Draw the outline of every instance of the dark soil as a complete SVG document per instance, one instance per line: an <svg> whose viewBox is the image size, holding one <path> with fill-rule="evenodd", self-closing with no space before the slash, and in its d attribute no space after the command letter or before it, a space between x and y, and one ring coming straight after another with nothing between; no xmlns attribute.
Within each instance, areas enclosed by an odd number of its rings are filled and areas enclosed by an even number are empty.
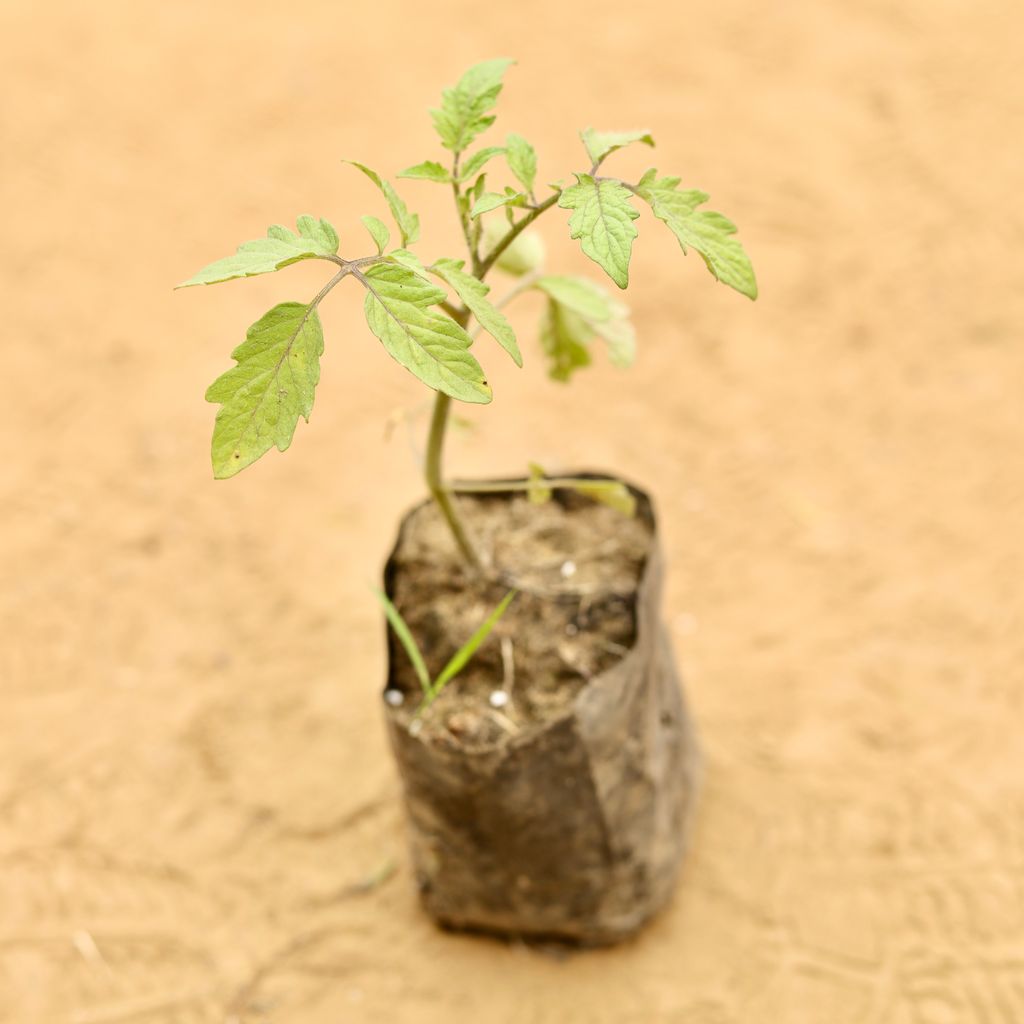
<svg viewBox="0 0 1024 1024"><path fill-rule="evenodd" d="M389 592L420 645L432 679L512 587L519 591L499 624L468 665L421 716L421 727L430 741L477 748L501 744L524 729L549 721L564 710L590 678L608 669L631 647L636 636L636 590L651 541L651 526L643 510L634 518L568 491L542 505L531 504L524 495L460 496L459 508L490 569L484 578L474 578L467 570L433 501L416 508L405 523L391 566ZM389 687L404 693L403 714L413 715L423 692L405 653L396 651Z"/></svg>

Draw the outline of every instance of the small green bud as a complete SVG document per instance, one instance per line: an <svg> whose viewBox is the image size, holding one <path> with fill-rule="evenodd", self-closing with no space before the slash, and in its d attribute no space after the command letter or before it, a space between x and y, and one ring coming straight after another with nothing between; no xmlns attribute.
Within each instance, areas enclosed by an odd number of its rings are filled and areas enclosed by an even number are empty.
<svg viewBox="0 0 1024 1024"><path fill-rule="evenodd" d="M537 232L527 231L519 235L501 255L495 264L498 268L514 276L521 276L539 269L543 266L546 255L546 248L542 238ZM484 253L491 251L508 230L505 220L493 219L486 224L484 232Z"/></svg>

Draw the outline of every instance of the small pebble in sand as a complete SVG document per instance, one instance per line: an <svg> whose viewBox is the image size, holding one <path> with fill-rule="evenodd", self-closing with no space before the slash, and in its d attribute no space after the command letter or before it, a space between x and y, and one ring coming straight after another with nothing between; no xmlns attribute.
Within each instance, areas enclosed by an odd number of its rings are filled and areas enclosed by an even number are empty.
<svg viewBox="0 0 1024 1024"><path fill-rule="evenodd" d="M491 693L489 697L489 703L494 708L502 708L508 705L510 698L508 693L503 690L496 690Z"/></svg>
<svg viewBox="0 0 1024 1024"><path fill-rule="evenodd" d="M560 573L564 580L573 576L576 572L577 567L574 561L570 560L566 560L560 567Z"/></svg>

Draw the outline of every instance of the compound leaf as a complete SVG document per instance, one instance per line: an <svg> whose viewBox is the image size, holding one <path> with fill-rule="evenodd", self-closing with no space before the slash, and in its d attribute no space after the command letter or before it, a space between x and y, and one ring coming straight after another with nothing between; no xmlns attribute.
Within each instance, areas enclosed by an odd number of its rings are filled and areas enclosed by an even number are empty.
<svg viewBox="0 0 1024 1024"><path fill-rule="evenodd" d="M305 215L298 218L298 234L280 225L273 225L268 229L267 237L243 243L234 255L213 262L189 279L176 286L178 288L217 283L233 279L272 272L303 259L322 258L336 254L339 244L338 235L329 222Z"/></svg>
<svg viewBox="0 0 1024 1024"><path fill-rule="evenodd" d="M501 91L503 74L514 61L507 59L492 59L473 66L465 72L455 86L444 90L440 107L431 111L432 120L444 147L454 152L460 152L466 149L477 136L492 124L495 118L487 112L493 108Z"/></svg>
<svg viewBox="0 0 1024 1024"><path fill-rule="evenodd" d="M684 253L691 247L698 252L715 278L751 299L756 299L758 292L755 274L750 260L739 241L735 238L736 226L723 215L714 211L696 209L710 197L700 190L678 190L680 179L675 177L657 178L657 172L650 169L636 186L636 193L649 204L655 216L666 224L676 237Z"/></svg>
<svg viewBox="0 0 1024 1024"><path fill-rule="evenodd" d="M275 306L248 329L245 341L231 353L238 365L224 373L206 390L206 400L222 405L216 416L212 445L212 458L215 477L221 479L231 477L254 462L275 445L281 452L289 448L300 414L308 421L313 405L315 388L320 376L320 359L324 346L321 324L315 308L295 301Z"/></svg>
<svg viewBox="0 0 1024 1024"><path fill-rule="evenodd" d="M569 222L571 238L580 239L583 252L602 267L621 289L628 286L628 269L632 243L638 232L632 222L640 215L631 202L631 194L621 182L613 180L597 180L589 174L577 174L577 184L564 189L559 199L558 206L574 211Z"/></svg>
<svg viewBox="0 0 1024 1024"><path fill-rule="evenodd" d="M471 340L465 330L449 317L432 307L446 298L446 293L407 267L393 263L380 263L372 266L360 276L367 289L364 308L370 330L380 339L389 354L429 386L459 400L474 403L489 403L493 395L479 364L468 350Z"/></svg>
<svg viewBox="0 0 1024 1024"><path fill-rule="evenodd" d="M510 133L506 141L506 157L509 168L527 193L532 193L536 177L537 167L537 159L535 150L527 140L518 134Z"/></svg>
<svg viewBox="0 0 1024 1024"><path fill-rule="evenodd" d="M378 175L375 171L360 163L353 161L346 161L366 175L381 191L385 197L402 238L402 245L407 246L414 243L418 240L420 232L419 218L417 214L412 214L389 182Z"/></svg>
<svg viewBox="0 0 1024 1024"><path fill-rule="evenodd" d="M481 325L509 354L518 367L522 367L522 358L512 326L502 312L495 307L486 297L490 289L487 285L463 270L464 262L447 259L437 261L431 269L452 288Z"/></svg>
<svg viewBox="0 0 1024 1024"><path fill-rule="evenodd" d="M597 132L589 127L580 133L588 154L595 165L600 164L610 153L636 142L640 142L654 148L655 143L653 138L649 132L642 131L622 132Z"/></svg>

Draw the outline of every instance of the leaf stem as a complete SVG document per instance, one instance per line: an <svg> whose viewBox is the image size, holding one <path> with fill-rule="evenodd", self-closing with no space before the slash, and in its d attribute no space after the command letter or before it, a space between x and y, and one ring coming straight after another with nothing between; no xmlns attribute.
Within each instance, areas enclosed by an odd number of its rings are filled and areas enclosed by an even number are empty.
<svg viewBox="0 0 1024 1024"><path fill-rule="evenodd" d="M474 275L481 281L497 260L513 241L545 211L556 204L562 193L559 189L553 195L531 210L529 214L514 225L502 238L485 258L479 262L475 269Z"/></svg>

